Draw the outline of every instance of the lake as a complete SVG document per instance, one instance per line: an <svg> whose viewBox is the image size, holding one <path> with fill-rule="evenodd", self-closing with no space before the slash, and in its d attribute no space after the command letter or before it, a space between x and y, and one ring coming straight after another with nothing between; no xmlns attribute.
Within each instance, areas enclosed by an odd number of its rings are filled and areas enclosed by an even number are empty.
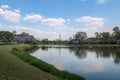
<svg viewBox="0 0 120 80"><path fill-rule="evenodd" d="M85 77L86 80L120 80L120 48L96 48L88 47L90 48L76 47L67 47L63 46L57 47L56 46L52 47L48 46L49 47L42 47L35 51L31 53L31 55L48 63L54 65L57 69L61 70L65 70L69 72L74 73L81 76Z"/></svg>

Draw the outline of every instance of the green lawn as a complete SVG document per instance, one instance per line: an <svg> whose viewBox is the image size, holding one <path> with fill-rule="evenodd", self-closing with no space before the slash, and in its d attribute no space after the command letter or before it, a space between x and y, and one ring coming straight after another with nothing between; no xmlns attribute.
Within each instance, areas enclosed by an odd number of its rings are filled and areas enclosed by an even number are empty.
<svg viewBox="0 0 120 80"><path fill-rule="evenodd" d="M55 76L52 75L48 73L44 72L41 70L40 70L37 68L28 64L21 60L10 52L11 51L13 47L17 47L19 45L14 46L16 45L0 45L0 80L61 80ZM19 46L21 46L20 44Z"/></svg>

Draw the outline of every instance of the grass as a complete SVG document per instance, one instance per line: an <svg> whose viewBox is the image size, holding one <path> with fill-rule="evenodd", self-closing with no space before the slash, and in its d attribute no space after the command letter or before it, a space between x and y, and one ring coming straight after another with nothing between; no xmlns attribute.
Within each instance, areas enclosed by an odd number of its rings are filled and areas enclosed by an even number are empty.
<svg viewBox="0 0 120 80"><path fill-rule="evenodd" d="M55 76L45 72L37 68L26 63L20 59L16 56L11 53L11 50L15 47L22 47L20 48L22 51L23 47L23 44L21 45L0 45L0 80L61 80L61 79ZM28 46L29 45L24 45L24 46Z"/></svg>
<svg viewBox="0 0 120 80"><path fill-rule="evenodd" d="M47 63L32 56L28 54L22 50L18 48L14 48L12 51L13 54L17 56L21 59L29 64L38 68L46 72L61 78L65 80L85 80L83 77L70 73L66 71L60 71L54 67L54 66Z"/></svg>

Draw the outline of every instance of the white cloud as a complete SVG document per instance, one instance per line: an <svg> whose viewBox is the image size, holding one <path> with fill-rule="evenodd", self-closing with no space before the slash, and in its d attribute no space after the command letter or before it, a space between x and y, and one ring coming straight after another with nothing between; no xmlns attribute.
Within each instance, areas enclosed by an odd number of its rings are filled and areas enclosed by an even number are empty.
<svg viewBox="0 0 120 80"><path fill-rule="evenodd" d="M38 14L33 14L35 15L25 15L27 16L23 19L26 21L31 22L37 22L42 20L43 18L44 17Z"/></svg>
<svg viewBox="0 0 120 80"><path fill-rule="evenodd" d="M65 24L63 24L67 21L62 18L46 18L48 19L43 19L42 22L43 24L51 26L56 28L57 29L61 29L66 28Z"/></svg>
<svg viewBox="0 0 120 80"><path fill-rule="evenodd" d="M18 9L14 10L15 12L20 13L20 11L21 10Z"/></svg>
<svg viewBox="0 0 120 80"><path fill-rule="evenodd" d="M104 4L106 1L107 0L97 0L99 4Z"/></svg>
<svg viewBox="0 0 120 80"><path fill-rule="evenodd" d="M103 18L96 18L88 16L86 16L79 18L75 19L76 22L84 23L85 25L90 26L104 26L104 23L105 19Z"/></svg>
<svg viewBox="0 0 120 80"><path fill-rule="evenodd" d="M100 72L104 71L104 64L103 63L96 60L95 62L94 60L92 64L87 64L84 66L80 68L77 69L80 70L81 70L85 72L86 73L91 73Z"/></svg>
<svg viewBox="0 0 120 80"><path fill-rule="evenodd" d="M1 8L4 8L8 9L10 7L7 5L2 5Z"/></svg>
<svg viewBox="0 0 120 80"><path fill-rule="evenodd" d="M21 16L18 12L5 9L0 8L0 16L3 16L5 20L12 22L18 22L21 17Z"/></svg>

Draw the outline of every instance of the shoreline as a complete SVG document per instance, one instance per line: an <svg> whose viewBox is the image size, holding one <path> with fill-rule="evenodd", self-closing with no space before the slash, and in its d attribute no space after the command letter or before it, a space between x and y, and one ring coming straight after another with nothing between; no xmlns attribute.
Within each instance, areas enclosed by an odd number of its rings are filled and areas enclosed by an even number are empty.
<svg viewBox="0 0 120 80"><path fill-rule="evenodd" d="M24 51L25 50L27 49L28 51L34 49L34 48L32 45L31 47L27 47L21 48L23 47L19 48L20 47L16 48L13 48L12 53L18 57L22 60L29 64L30 65L34 66L40 69L41 70L42 70L55 76L66 80L86 80L84 78L75 74L65 71L61 71L57 69L52 65L45 62L34 57L30 55L28 55L30 54Z"/></svg>
<svg viewBox="0 0 120 80"><path fill-rule="evenodd" d="M31 65L30 65L22 60L18 57L12 54L11 51L14 47L20 47L26 44L21 44L23 45L6 45L0 46L0 80L61 80L61 79L55 76L50 74L50 73L45 72Z"/></svg>
<svg viewBox="0 0 120 80"><path fill-rule="evenodd" d="M94 48L119 48L120 46L120 45L116 44L85 44L79 45L81 44L77 45L69 44L62 45L64 44L60 45L53 45L47 44L49 45L46 44L44 45L38 45L38 47L42 47L55 48L64 48L77 47L81 47Z"/></svg>

